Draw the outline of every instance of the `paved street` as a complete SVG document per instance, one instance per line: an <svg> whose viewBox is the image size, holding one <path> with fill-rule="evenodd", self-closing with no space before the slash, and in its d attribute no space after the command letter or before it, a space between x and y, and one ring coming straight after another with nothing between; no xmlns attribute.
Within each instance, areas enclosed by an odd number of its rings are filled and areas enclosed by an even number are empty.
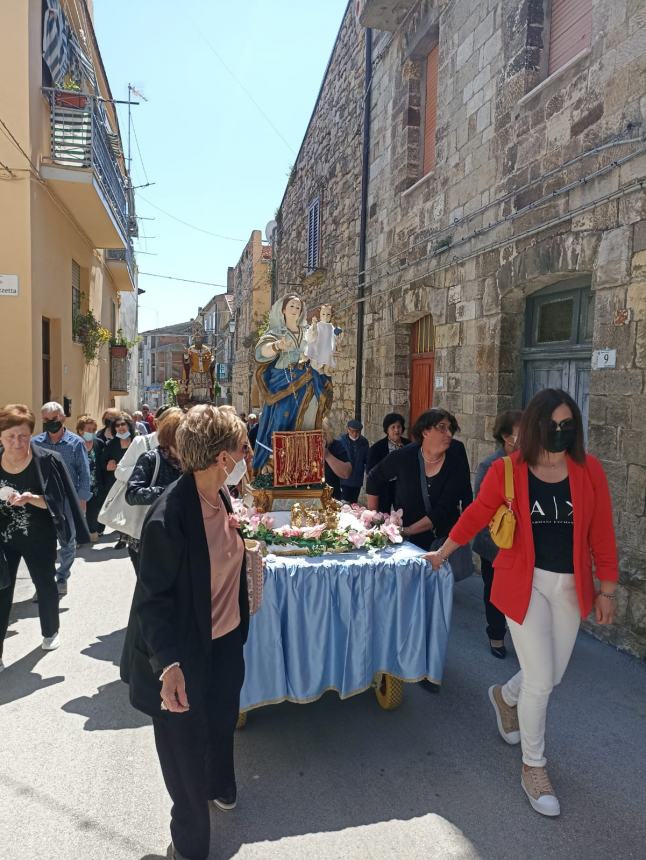
<svg viewBox="0 0 646 860"><path fill-rule="evenodd" d="M646 666L581 634L564 687L554 695L548 726L550 770L564 810L559 820L543 819L531 810L519 787L520 752L499 740L485 692L490 683L502 680L517 666L513 658L503 663L488 656L477 579L458 586L445 684L440 695L430 695L417 686L407 686L403 707L392 713L381 712L371 692L342 702L333 693L308 706L283 704L254 712L237 740L238 809L212 817L212 858L497 858L645 858L646 852L643 775L646 764ZM0 842L4 859L77 858L88 860L155 860L165 855L169 803L159 774L148 720L131 709L116 670L134 578L129 559L105 542L85 551L75 564L69 596L63 600L62 647L49 655L39 649L40 637L29 575L21 571L5 656L8 668L0 677Z"/></svg>

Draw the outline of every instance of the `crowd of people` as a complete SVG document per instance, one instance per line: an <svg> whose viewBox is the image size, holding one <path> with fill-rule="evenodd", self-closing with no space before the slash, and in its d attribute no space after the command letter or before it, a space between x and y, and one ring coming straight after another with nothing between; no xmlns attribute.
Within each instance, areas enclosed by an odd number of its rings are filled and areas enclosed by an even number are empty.
<svg viewBox="0 0 646 860"><path fill-rule="evenodd" d="M204 860L209 850L209 802L224 811L237 805L232 743L244 673L243 648L249 621L244 543L230 515L232 495L245 493L258 426L257 415L239 416L231 406L163 407L153 416L147 405L132 416L116 408L104 411L101 428L90 414L79 415L75 434L66 428L63 407L53 401L42 406L42 432L35 434L36 417L26 405L10 404L0 410L0 665L19 562L23 558L34 584L45 651L59 647L59 601L65 596L78 543L96 542L107 523L116 534L118 548L127 546L137 579L120 669L134 707L152 716L157 754L172 801L170 857ZM493 432L497 450L475 467L475 486L455 415L437 407L416 416L407 439L404 415L392 412L383 417L383 438L370 445L360 420L352 417L340 436L325 422L325 474L336 498L352 505L362 498L372 511L401 511L403 537L419 547L434 570L466 553L471 564L471 547L480 556L488 646L493 657L505 659L508 632L521 668L503 685L492 685L488 692L499 734L507 744L521 744L521 785L534 810L547 816L559 815L560 806L546 770L545 729L548 700L566 671L580 623L593 609L598 623L613 623L618 566L609 490L601 464L585 451L583 423L577 403L563 390L546 389L535 396L523 412L511 410L497 416ZM512 512L516 526L511 546L502 548L491 539L487 526L501 506ZM507 475L514 477L511 497Z"/></svg>

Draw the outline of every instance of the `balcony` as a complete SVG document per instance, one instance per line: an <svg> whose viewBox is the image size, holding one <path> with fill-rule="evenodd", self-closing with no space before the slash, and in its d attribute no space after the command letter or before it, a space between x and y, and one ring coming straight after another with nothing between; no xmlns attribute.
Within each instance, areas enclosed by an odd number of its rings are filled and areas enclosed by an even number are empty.
<svg viewBox="0 0 646 860"><path fill-rule="evenodd" d="M232 379L231 368L231 363L218 363L216 367L216 380L219 384L226 383L230 383Z"/></svg>
<svg viewBox="0 0 646 860"><path fill-rule="evenodd" d="M414 0L361 0L361 9L359 13L359 19L362 26L384 31L395 32L413 5Z"/></svg>
<svg viewBox="0 0 646 860"><path fill-rule="evenodd" d="M128 245L128 210L126 181L119 167L111 145L103 115L96 98L79 92L42 88L50 106L51 145L49 158L43 159L41 170L42 176L97 248L126 249Z"/></svg>
<svg viewBox="0 0 646 860"><path fill-rule="evenodd" d="M125 249L107 249L105 253L105 261L118 291L124 291L133 292L137 286L137 272L133 249L129 244Z"/></svg>
<svg viewBox="0 0 646 860"><path fill-rule="evenodd" d="M110 357L110 389L112 393L124 394L128 393L129 367L128 347L122 346L110 347L109 353Z"/></svg>

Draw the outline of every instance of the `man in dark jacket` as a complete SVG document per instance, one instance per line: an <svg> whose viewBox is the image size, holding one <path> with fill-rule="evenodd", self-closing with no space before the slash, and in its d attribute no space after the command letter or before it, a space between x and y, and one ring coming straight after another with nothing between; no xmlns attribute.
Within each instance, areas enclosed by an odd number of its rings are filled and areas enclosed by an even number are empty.
<svg viewBox="0 0 646 860"><path fill-rule="evenodd" d="M363 424L357 419L351 419L347 424L347 432L339 439L345 449L352 466L352 472L349 478L341 480L341 494L344 501L351 504L357 502L363 484L370 445L368 441L362 434Z"/></svg>

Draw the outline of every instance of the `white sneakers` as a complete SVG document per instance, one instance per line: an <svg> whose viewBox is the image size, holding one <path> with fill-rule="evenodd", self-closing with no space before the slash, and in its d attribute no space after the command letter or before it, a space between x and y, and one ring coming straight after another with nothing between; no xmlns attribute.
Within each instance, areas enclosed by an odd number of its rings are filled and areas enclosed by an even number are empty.
<svg viewBox="0 0 646 860"><path fill-rule="evenodd" d="M560 815L560 805L550 781L545 767L527 767L523 766L521 774L521 785L526 794L533 809L543 815L552 817Z"/></svg>
<svg viewBox="0 0 646 860"><path fill-rule="evenodd" d="M505 742L511 745L516 745L520 743L520 733L518 719L517 707L509 706L505 701L502 695L502 688L499 684L489 687L488 695L495 712L498 730L500 735Z"/></svg>
<svg viewBox="0 0 646 860"><path fill-rule="evenodd" d="M50 637L44 637L41 645L42 649L46 651L50 651L54 650L58 648L60 644L60 640L58 632Z"/></svg>

